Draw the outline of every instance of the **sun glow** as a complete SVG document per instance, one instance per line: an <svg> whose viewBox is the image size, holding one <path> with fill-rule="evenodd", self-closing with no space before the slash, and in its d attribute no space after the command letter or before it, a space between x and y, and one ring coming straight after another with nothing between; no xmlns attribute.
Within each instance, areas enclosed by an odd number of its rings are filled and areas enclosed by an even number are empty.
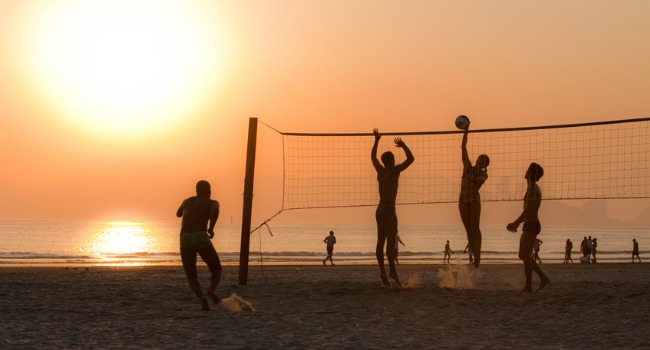
<svg viewBox="0 0 650 350"><path fill-rule="evenodd" d="M146 224L138 222L122 221L108 221L101 224L92 242L92 246L91 250L93 254L101 256L109 256L139 253L149 253L157 251L157 243L151 236L150 230Z"/></svg>
<svg viewBox="0 0 650 350"><path fill-rule="evenodd" d="M20 39L23 54L21 60L30 90L34 91L38 101L44 101L52 115L83 133L111 139L138 139L171 131L199 114L219 87L218 81L223 81L228 62L226 52L228 48L224 33L224 23L219 18L219 11L208 2L127 0L98 1L70 0L39 3L23 22L23 34Z"/></svg>

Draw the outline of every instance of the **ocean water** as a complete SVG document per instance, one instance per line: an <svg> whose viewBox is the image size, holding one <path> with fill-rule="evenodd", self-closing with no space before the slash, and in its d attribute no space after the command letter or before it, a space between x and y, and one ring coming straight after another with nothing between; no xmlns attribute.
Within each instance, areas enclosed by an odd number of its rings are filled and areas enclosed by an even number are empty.
<svg viewBox="0 0 650 350"><path fill-rule="evenodd" d="M181 265L178 249L179 221L158 221L154 222L136 221L0 220L0 265L9 265ZM324 239L332 229L337 239L333 260L339 264L375 264L376 229L374 224L342 225L270 224L250 234L249 265L320 264L326 253ZM650 228L570 228L544 227L538 238L543 241L540 254L543 263L562 263L564 256L564 248L567 237L573 241L573 260L579 264L580 242L584 236L598 237L598 263L627 263L631 261L632 239L636 238L640 245L642 259L649 250L645 248L650 242ZM399 246L399 262L413 264L442 263L444 248L447 239L455 253L452 257L452 263L468 263L468 255L463 253L466 243L466 236L462 227L411 225L400 225L400 236L406 246ZM482 264L516 263L520 233L511 233L500 227L482 227L483 244ZM236 224L217 223L213 242L224 265L239 265L242 226Z"/></svg>

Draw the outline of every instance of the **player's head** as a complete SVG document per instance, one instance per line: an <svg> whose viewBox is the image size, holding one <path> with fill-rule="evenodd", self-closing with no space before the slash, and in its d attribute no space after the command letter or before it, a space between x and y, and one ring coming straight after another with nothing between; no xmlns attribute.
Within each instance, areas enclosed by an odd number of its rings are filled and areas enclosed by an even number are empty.
<svg viewBox="0 0 650 350"><path fill-rule="evenodd" d="M211 194L211 188L210 183L204 180L201 180L197 182L196 187L196 192L199 197L205 197L209 198Z"/></svg>
<svg viewBox="0 0 650 350"><path fill-rule="evenodd" d="M382 153L381 159L385 167L386 166L394 166L395 164L395 158L393 153L389 151Z"/></svg>
<svg viewBox="0 0 650 350"><path fill-rule="evenodd" d="M335 233L332 231L330 231L329 234L332 235Z"/></svg>
<svg viewBox="0 0 650 350"><path fill-rule="evenodd" d="M531 163L526 173L525 178L528 179L532 180L536 182L544 175L544 171L542 167L538 164L533 162L534 163Z"/></svg>
<svg viewBox="0 0 650 350"><path fill-rule="evenodd" d="M476 163L479 168L483 169L488 167L490 163L490 159L488 155L484 154L482 154L478 156L477 161Z"/></svg>

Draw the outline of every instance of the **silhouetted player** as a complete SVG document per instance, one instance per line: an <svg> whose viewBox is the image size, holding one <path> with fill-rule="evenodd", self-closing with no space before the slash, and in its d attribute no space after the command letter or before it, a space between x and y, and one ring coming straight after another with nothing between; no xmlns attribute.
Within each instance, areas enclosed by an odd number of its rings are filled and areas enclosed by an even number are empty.
<svg viewBox="0 0 650 350"><path fill-rule="evenodd" d="M177 217L182 217L180 240L180 250L183 266L191 289L201 301L203 310L209 310L208 302L202 291L198 278L196 263L198 253L211 271L210 284L206 292L216 305L220 301L215 292L221 278L222 268L219 257L210 240L214 237L214 228L219 215L219 203L211 198L211 188L209 182L201 180L196 185L196 196L185 199L177 211Z"/></svg>
<svg viewBox="0 0 650 350"><path fill-rule="evenodd" d="M383 247L386 242L386 253L389 263L389 275L400 287L401 285L395 266L395 257L394 253L395 239L397 232L397 219L395 207L396 198L398 191L399 174L413 163L414 158L410 150L400 138L395 138L394 142L396 146L404 149L406 155L406 159L402 164L395 165L395 159L393 153L389 151L382 154L381 158L382 162L381 164L377 158L377 148L381 136L376 128L373 130L375 138L371 153L371 159L377 174L380 201L376 210L377 234L376 256L380 269L380 274L383 285L386 287L390 286L385 269Z"/></svg>
<svg viewBox="0 0 650 350"><path fill-rule="evenodd" d="M465 129L462 141L462 151L463 173L461 181L461 189L459 199L459 208L461 219L465 228L469 245L474 255L473 266L479 267L481 256L482 236L480 228L481 202L479 190L484 183L488 179L487 168L490 163L489 157L485 154L478 155L476 165L472 165L468 155L467 147L468 129Z"/></svg>
<svg viewBox="0 0 650 350"><path fill-rule="evenodd" d="M524 209L520 216L513 222L507 225L507 231L516 232L519 226L523 221L523 227L520 239L519 252L519 257L524 263L524 267L526 282L523 291L532 292L532 271L536 272L540 279L540 283L538 291L543 289L551 280L544 274L531 255L536 238L541 231L541 225L539 220L538 213L542 200L542 194L537 182L544 174L543 168L536 163L531 163L525 174L528 186L524 198Z"/></svg>

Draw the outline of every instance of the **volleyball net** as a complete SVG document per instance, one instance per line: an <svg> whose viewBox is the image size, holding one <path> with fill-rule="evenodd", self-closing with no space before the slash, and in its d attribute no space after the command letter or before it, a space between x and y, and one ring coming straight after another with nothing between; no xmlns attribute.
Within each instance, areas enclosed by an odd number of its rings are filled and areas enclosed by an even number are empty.
<svg viewBox="0 0 650 350"><path fill-rule="evenodd" d="M544 167L545 173L539 183L546 199L617 199L648 198L650 194L650 147L649 142L650 118L589 123L501 129L469 130L467 148L472 165L480 154L487 154L491 160L488 170L488 179L480 190L482 201L513 201L522 199L526 188L525 171L532 161ZM282 210L314 208L373 206L378 203L378 186L370 155L374 140L374 133L354 133L338 134L282 132L268 127L282 135L283 159L283 193ZM412 151L416 161L400 175L397 204L417 204L450 203L458 201L463 168L461 152L462 131L400 132L382 132L378 149L378 158L384 151L393 151L397 164L405 160L404 151L393 143L394 137L400 137Z"/></svg>

